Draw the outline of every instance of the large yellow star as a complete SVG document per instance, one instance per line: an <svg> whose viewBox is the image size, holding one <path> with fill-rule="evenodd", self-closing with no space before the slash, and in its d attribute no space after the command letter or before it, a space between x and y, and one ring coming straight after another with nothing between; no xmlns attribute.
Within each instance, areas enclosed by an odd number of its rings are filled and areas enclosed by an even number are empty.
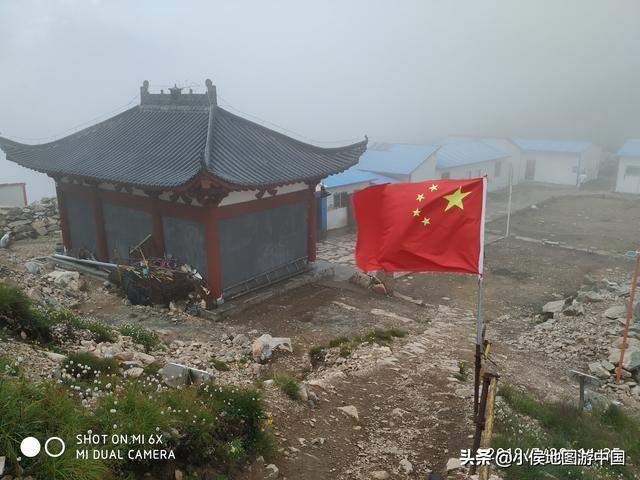
<svg viewBox="0 0 640 480"><path fill-rule="evenodd" d="M424 200L424 196L421 192L417 197L417 201L420 202Z"/></svg>
<svg viewBox="0 0 640 480"><path fill-rule="evenodd" d="M422 212L418 209L417 209L412 212L414 217L417 216L419 216L421 213Z"/></svg>
<svg viewBox="0 0 640 480"><path fill-rule="evenodd" d="M462 200L472 192L462 192L461 187L457 187L459 188L453 193L448 195L442 196L449 202L445 209L445 212L451 208L455 206L461 209L464 209Z"/></svg>

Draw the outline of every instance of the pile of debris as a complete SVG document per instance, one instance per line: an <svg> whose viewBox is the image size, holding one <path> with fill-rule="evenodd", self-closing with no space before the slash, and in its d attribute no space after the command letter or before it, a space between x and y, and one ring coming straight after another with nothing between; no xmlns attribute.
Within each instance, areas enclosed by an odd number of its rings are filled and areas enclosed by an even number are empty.
<svg viewBox="0 0 640 480"><path fill-rule="evenodd" d="M10 233L11 239L16 240L48 235L60 231L57 203L56 198L43 198L42 200L33 203L26 207L0 208L0 236Z"/></svg>
<svg viewBox="0 0 640 480"><path fill-rule="evenodd" d="M640 401L640 303L635 302L622 371L622 381L619 385L615 380L615 366L620 357L620 349L631 285L629 281L619 283L604 279L590 287L582 289L575 296L563 298L546 303L542 308L541 321L530 331L523 333L518 341L518 348L534 349L553 359L575 367L581 371L586 363L589 373L599 378L605 391L609 391L622 400L632 397Z"/></svg>

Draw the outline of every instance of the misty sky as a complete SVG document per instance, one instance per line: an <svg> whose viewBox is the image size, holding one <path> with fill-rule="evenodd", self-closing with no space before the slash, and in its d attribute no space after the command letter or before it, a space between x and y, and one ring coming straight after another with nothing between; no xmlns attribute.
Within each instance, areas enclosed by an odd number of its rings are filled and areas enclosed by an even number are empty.
<svg viewBox="0 0 640 480"><path fill-rule="evenodd" d="M459 134L593 140L609 148L617 148L625 138L640 137L640 0L526 0L264 1L230 1L0 0L0 135L29 143L44 142L71 132L77 126L105 118L137 102L141 81L149 79L152 92L176 83L203 89L204 79L210 77L217 86L221 106L229 105L294 132L298 138L313 142L354 141L368 134L371 139L399 142L426 143L445 135ZM20 180L26 174L5 161L0 164L0 182ZM49 184L28 173L30 201L48 192Z"/></svg>

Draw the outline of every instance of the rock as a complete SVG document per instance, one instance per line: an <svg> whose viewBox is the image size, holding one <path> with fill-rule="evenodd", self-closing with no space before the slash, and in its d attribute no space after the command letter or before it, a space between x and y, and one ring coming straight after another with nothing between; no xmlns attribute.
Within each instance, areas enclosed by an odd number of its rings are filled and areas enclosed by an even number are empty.
<svg viewBox="0 0 640 480"><path fill-rule="evenodd" d="M43 270L44 265L40 262L32 261L28 261L24 263L26 270L33 274L40 274Z"/></svg>
<svg viewBox="0 0 640 480"><path fill-rule="evenodd" d="M274 478L278 478L279 474L279 470L277 466L273 464L269 464L264 468L267 470L267 474L266 478L272 479Z"/></svg>
<svg viewBox="0 0 640 480"><path fill-rule="evenodd" d="M252 356L255 361L264 362L270 358L275 350L283 350L289 352L293 352L292 346L290 338L280 337L272 337L268 334L265 334L254 340L251 350L252 352Z"/></svg>
<svg viewBox="0 0 640 480"><path fill-rule="evenodd" d="M124 376L130 378L138 378L144 373L144 369L140 367L134 367L124 371Z"/></svg>
<svg viewBox="0 0 640 480"><path fill-rule="evenodd" d="M605 360L604 360L600 362L602 367L608 371L609 372L611 372L615 370L615 364Z"/></svg>
<svg viewBox="0 0 640 480"><path fill-rule="evenodd" d="M114 354L114 358L115 358L120 361L123 362L133 361L134 357L134 352L132 351L124 351Z"/></svg>
<svg viewBox="0 0 640 480"><path fill-rule="evenodd" d="M70 288L76 290L80 290L80 276L79 272L75 271L68 271L56 270L46 275L45 278L51 281L56 285Z"/></svg>
<svg viewBox="0 0 640 480"><path fill-rule="evenodd" d="M0 456L0 475L2 475L4 471L5 466L6 458L5 456Z"/></svg>
<svg viewBox="0 0 640 480"><path fill-rule="evenodd" d="M155 362L156 358L154 356L141 352L136 352L138 351L134 352L133 353L133 360L136 360L140 362L145 366Z"/></svg>
<svg viewBox="0 0 640 480"><path fill-rule="evenodd" d="M196 369L183 365L171 362L168 362L159 372L162 376L164 381L167 385L174 386L194 384L199 384L212 379L213 378L211 374L205 371Z"/></svg>
<svg viewBox="0 0 640 480"><path fill-rule="evenodd" d="M615 319L622 318L626 315L626 307L621 305L617 305L611 307L606 310L605 311L603 315L607 318L611 319Z"/></svg>
<svg viewBox="0 0 640 480"><path fill-rule="evenodd" d="M174 479L177 480L182 480L184 479L184 475L182 471L178 469L175 469L174 474Z"/></svg>
<svg viewBox="0 0 640 480"><path fill-rule="evenodd" d="M408 475L409 474L413 472L413 466L409 460L405 458L400 461L400 467L404 473Z"/></svg>
<svg viewBox="0 0 640 480"><path fill-rule="evenodd" d="M64 361L67 357L65 355L53 352L47 351L46 350L45 354L48 358L56 362L60 362Z"/></svg>
<svg viewBox="0 0 640 480"><path fill-rule="evenodd" d="M604 301L607 298L603 294L593 291L589 291L585 292L580 292L577 298L581 301L588 303L595 303Z"/></svg>
<svg viewBox="0 0 640 480"><path fill-rule="evenodd" d="M447 472L458 469L462 467L460 458L452 457L447 461L446 466L445 468Z"/></svg>
<svg viewBox="0 0 640 480"><path fill-rule="evenodd" d="M584 313L584 307L581 303L577 302L574 300L572 304L564 308L565 309L561 312L565 315L570 316L582 316Z"/></svg>
<svg viewBox="0 0 640 480"><path fill-rule="evenodd" d="M10 232L5 233L0 239L0 248L6 248L10 245L12 238L12 236Z"/></svg>
<svg viewBox="0 0 640 480"><path fill-rule="evenodd" d="M357 408L356 407L352 405L347 405L349 406L338 407L338 409L348 416L355 419L357 421L359 421L359 417Z"/></svg>
<svg viewBox="0 0 640 480"><path fill-rule="evenodd" d="M551 314L560 313L563 309L565 305L565 300L559 300L555 301L552 301L545 304L542 308L543 313Z"/></svg>
<svg viewBox="0 0 640 480"><path fill-rule="evenodd" d="M602 379L606 379L610 377L609 371L606 370L601 364L601 362L595 361L597 362L592 362L588 364L589 372L598 378Z"/></svg>
<svg viewBox="0 0 640 480"><path fill-rule="evenodd" d="M232 344L235 346L241 346L249 343L249 338L244 334L240 334L233 337Z"/></svg>
<svg viewBox="0 0 640 480"><path fill-rule="evenodd" d="M408 323L413 322L413 320L409 318L401 316L393 312L391 312L381 309L375 308L371 310L371 314L378 316L382 316L398 320L404 323Z"/></svg>
<svg viewBox="0 0 640 480"><path fill-rule="evenodd" d="M622 366L624 370L630 371L630 372L640 368L640 349L637 344L634 345L630 344L625 350L625 354L624 359ZM616 364L619 362L620 356L620 349L616 348L612 348L610 354L609 358L609 362ZM629 339L629 341L634 340L638 340L634 339Z"/></svg>
<svg viewBox="0 0 640 480"><path fill-rule="evenodd" d="M390 474L387 471L383 470L379 470L371 473L371 478L375 480L386 480L390 478Z"/></svg>

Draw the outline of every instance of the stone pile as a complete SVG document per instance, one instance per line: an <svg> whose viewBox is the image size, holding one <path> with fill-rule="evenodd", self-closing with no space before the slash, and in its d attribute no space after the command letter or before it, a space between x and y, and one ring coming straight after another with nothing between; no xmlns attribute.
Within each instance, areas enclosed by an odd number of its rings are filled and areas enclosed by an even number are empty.
<svg viewBox="0 0 640 480"><path fill-rule="evenodd" d="M518 341L518 347L524 349L533 349L550 358L582 371L587 371L601 380L604 391L608 391L623 400L630 397L640 400L640 304L636 298L623 365L622 377L623 381L619 385L615 381L615 366L619 359L630 288L630 282L619 283L608 280L603 280L588 288L579 291L577 295L548 302L542 308L542 313L539 317L540 322L535 325L532 330L522 334Z"/></svg>
<svg viewBox="0 0 640 480"><path fill-rule="evenodd" d="M29 238L34 238L51 234L60 230L57 203L56 198L43 198L42 200L33 203L25 207L4 208L0 209L0 237L10 232L13 240L17 240Z"/></svg>

